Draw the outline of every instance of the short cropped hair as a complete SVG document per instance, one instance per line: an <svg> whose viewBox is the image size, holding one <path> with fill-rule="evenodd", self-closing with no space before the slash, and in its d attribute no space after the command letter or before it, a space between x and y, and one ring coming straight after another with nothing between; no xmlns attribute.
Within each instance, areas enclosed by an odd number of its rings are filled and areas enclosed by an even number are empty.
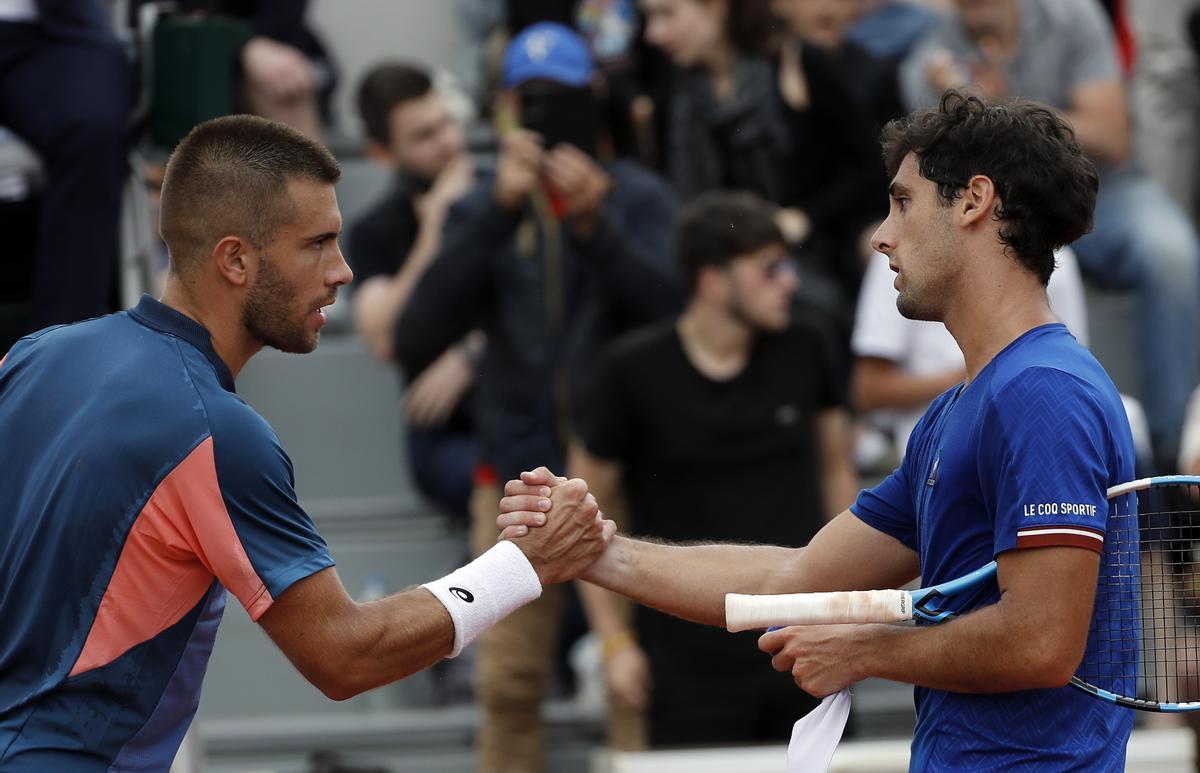
<svg viewBox="0 0 1200 773"><path fill-rule="evenodd" d="M173 151L167 165L160 204L160 233L170 252L172 272L182 274L209 252L220 239L232 234L242 237L261 250L272 243L279 228L295 216L294 204L286 188L292 178L334 185L341 177L341 169L326 147L284 124L248 115L219 117L195 126Z"/></svg>
<svg viewBox="0 0 1200 773"><path fill-rule="evenodd" d="M676 222L677 263L688 294L695 293L700 270L708 266L726 266L736 258L776 244L785 245L785 240L775 220L777 207L752 193L743 191L712 191L699 196L684 207Z"/></svg>
<svg viewBox="0 0 1200 773"><path fill-rule="evenodd" d="M993 181L1000 203L995 216L1001 223L999 239L1045 286L1055 266L1053 252L1091 230L1099 183L1097 169L1081 150L1072 128L1049 107L1027 99L991 104L953 90L946 92L937 108L921 111L891 122L882 130L882 151L889 176L894 176L907 154L915 154L920 175L937 185L940 200L946 207L959 197L972 176L985 175Z"/></svg>
<svg viewBox="0 0 1200 773"><path fill-rule="evenodd" d="M384 145L390 144L390 116L395 107L428 94L433 88L432 80L427 71L417 66L401 62L387 62L372 68L360 83L357 98L359 111L369 138Z"/></svg>

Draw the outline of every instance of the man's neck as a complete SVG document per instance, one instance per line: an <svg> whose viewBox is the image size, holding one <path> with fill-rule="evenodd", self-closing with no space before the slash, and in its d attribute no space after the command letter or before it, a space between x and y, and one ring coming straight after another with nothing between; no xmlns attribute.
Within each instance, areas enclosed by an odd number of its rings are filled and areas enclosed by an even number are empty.
<svg viewBox="0 0 1200 773"><path fill-rule="evenodd" d="M737 55L732 46L727 43L723 43L714 47L703 61L703 66L708 73L713 92L719 102L732 97L736 86L736 79L735 72Z"/></svg>
<svg viewBox="0 0 1200 773"><path fill-rule="evenodd" d="M211 309L195 300L196 293L192 293L184 281L172 275L168 280L160 301L165 305L195 321L208 331L214 351L223 360L235 379L250 358L262 349L262 344L250 339L241 323L241 315L237 309Z"/></svg>
<svg viewBox="0 0 1200 773"><path fill-rule="evenodd" d="M959 300L948 309L944 319L945 326L955 339L964 357L969 384L997 354L1022 335L1039 326L1059 321L1050 309L1045 289L1033 275L1024 269L1015 268L986 277L965 280L964 286L978 289L968 295L959 294ZM997 259L1012 260L1009 256L1000 255Z"/></svg>
<svg viewBox="0 0 1200 773"><path fill-rule="evenodd" d="M754 330L724 310L718 309L694 300L677 320L676 327L686 357L699 372L714 381L726 381L735 378L746 366L755 337Z"/></svg>

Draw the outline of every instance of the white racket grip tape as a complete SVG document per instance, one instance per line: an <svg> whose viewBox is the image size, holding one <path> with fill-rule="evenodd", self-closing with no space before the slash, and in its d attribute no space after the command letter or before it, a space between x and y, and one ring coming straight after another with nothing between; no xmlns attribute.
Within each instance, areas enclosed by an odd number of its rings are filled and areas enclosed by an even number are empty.
<svg viewBox="0 0 1200 773"><path fill-rule="evenodd" d="M777 626L856 623L885 623L904 622L912 619L912 602L909 592L902 590L872 590L839 592L761 595L727 594L725 601L727 629L731 632L767 628Z"/></svg>

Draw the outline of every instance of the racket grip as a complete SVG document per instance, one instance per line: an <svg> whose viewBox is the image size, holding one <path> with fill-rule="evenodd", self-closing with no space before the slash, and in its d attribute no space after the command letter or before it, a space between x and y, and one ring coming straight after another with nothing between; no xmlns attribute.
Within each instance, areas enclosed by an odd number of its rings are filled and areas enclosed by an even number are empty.
<svg viewBox="0 0 1200 773"><path fill-rule="evenodd" d="M901 590L875 590L871 591L857 591L768 595L727 594L725 602L727 629L732 632L777 626L858 623L893 623L911 620L912 603L909 592Z"/></svg>

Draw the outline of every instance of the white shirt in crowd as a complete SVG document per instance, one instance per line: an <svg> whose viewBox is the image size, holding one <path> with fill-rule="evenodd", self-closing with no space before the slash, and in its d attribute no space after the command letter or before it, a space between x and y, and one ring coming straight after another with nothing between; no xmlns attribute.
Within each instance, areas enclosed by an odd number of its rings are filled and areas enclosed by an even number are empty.
<svg viewBox="0 0 1200 773"><path fill-rule="evenodd" d="M0 21L11 22L28 22L35 21L38 17L38 12L34 0L0 0Z"/></svg>
<svg viewBox="0 0 1200 773"><path fill-rule="evenodd" d="M905 372L918 376L938 375L965 367L961 351L942 323L910 320L901 315L896 306L895 274L890 270L887 257L875 252L868 264L861 287L851 345L854 356L879 358L893 362ZM1047 290L1052 310L1082 345L1087 346L1087 316L1083 285L1075 255L1069 247L1056 252L1057 269L1053 272ZM906 448L908 438L926 408L922 407L911 411L876 411L871 414L871 423L891 431L901 452Z"/></svg>

